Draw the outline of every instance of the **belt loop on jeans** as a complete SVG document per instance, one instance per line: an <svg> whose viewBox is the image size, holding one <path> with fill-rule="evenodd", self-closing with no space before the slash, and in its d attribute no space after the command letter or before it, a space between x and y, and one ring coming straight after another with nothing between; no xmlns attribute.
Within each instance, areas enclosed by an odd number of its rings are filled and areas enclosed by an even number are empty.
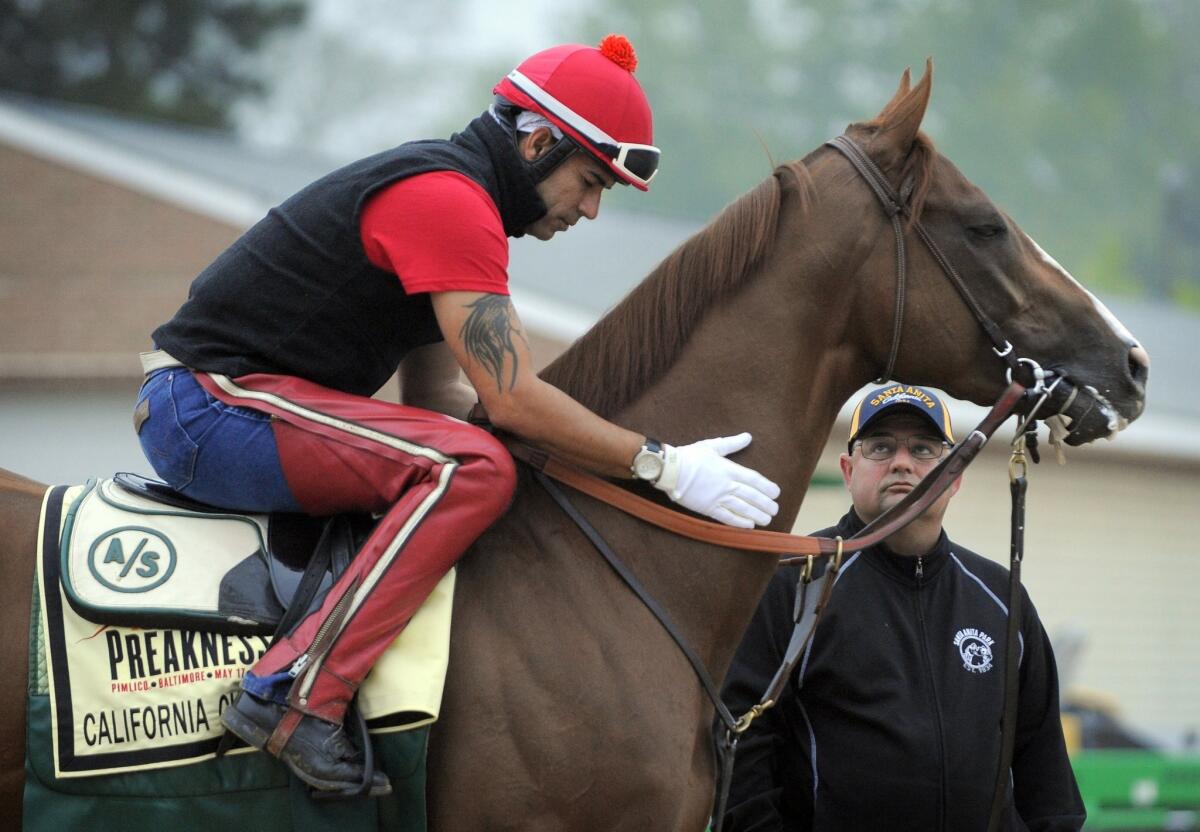
<svg viewBox="0 0 1200 832"><path fill-rule="evenodd" d="M139 353L142 366L145 376L157 370L172 367L181 367L185 366L183 363L171 356L162 349Z"/></svg>

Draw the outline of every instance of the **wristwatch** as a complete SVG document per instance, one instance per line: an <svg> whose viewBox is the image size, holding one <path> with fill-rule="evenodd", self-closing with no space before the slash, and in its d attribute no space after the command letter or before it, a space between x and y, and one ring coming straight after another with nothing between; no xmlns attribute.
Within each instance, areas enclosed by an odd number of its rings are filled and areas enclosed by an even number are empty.
<svg viewBox="0 0 1200 832"><path fill-rule="evenodd" d="M657 440L647 437L645 443L633 459L631 470L635 478L655 484L664 472L666 454L662 444Z"/></svg>

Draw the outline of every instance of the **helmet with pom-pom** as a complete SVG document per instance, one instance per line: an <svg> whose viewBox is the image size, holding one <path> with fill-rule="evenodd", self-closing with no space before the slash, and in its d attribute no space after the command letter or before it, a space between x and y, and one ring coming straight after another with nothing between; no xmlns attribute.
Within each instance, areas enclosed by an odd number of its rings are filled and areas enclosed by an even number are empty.
<svg viewBox="0 0 1200 832"><path fill-rule="evenodd" d="M536 112L551 121L567 136L612 170L620 180L646 191L658 167L659 151L653 145L652 112L644 92L633 74L637 64L636 52L623 35L609 34L596 47L568 44L541 51L528 58L496 85L493 91L519 108Z"/></svg>

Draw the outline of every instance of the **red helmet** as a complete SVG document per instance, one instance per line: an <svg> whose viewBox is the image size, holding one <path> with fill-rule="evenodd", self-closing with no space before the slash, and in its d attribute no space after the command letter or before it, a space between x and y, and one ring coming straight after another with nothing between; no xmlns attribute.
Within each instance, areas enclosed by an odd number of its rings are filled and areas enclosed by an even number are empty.
<svg viewBox="0 0 1200 832"><path fill-rule="evenodd" d="M660 152L653 144L652 113L644 92L633 74L637 61L633 48L625 36L609 34L595 47L571 44L554 47L532 55L497 84L493 91L520 108L541 114L612 170L620 179L645 191L657 171Z"/></svg>

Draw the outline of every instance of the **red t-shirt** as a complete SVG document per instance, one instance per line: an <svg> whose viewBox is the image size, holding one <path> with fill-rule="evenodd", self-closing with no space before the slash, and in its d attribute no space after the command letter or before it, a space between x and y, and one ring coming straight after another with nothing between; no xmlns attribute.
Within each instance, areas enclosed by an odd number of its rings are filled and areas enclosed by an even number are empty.
<svg viewBox="0 0 1200 832"><path fill-rule="evenodd" d="M405 178L378 191L365 204L360 221L360 237L371 264L397 274L407 294L444 291L474 291L508 295L508 242L497 207L484 189L468 177L453 171L438 171Z"/></svg>

